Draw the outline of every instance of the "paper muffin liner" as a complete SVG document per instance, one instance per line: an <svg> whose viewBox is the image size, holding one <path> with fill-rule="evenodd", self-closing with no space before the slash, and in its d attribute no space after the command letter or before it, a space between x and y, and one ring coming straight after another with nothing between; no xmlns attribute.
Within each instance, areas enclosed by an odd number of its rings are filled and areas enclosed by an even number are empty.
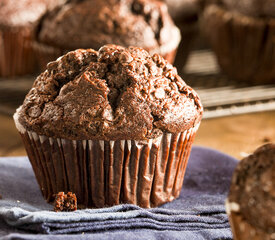
<svg viewBox="0 0 275 240"><path fill-rule="evenodd" d="M10 29L6 29L0 30L0 77L10 77L29 74L33 73L37 70L37 66L34 52L32 46L32 33L30 28L23 28Z"/></svg>
<svg viewBox="0 0 275 240"><path fill-rule="evenodd" d="M217 57L218 62L223 72L232 78L237 80L249 82L255 84L274 83L275 79L275 43L274 39L275 33L275 19L267 19L255 18L247 16L230 11L228 11L221 7L214 5L208 7L204 13L202 23L205 34Z"/></svg>
<svg viewBox="0 0 275 240"><path fill-rule="evenodd" d="M225 203L226 209L227 215L228 215L231 228L234 238L234 240L242 240L246 239L253 240L270 240L275 239L275 235L271 233L264 232L264 231L258 228L253 227L252 225L245 220L240 211L240 205L234 202L229 202L228 198Z"/></svg>
<svg viewBox="0 0 275 240"><path fill-rule="evenodd" d="M154 207L173 200L179 196L182 187L184 176L194 137L199 125L184 132L175 134L166 133L158 138L146 141L126 140L107 141L99 140L72 140L43 136L27 130L19 123L15 114L15 122L22 138L30 161L44 198L50 203L53 199L53 195L61 191L66 192L70 191L76 194L79 204L85 207L100 207L116 205L122 203L129 203L138 205L145 208Z"/></svg>

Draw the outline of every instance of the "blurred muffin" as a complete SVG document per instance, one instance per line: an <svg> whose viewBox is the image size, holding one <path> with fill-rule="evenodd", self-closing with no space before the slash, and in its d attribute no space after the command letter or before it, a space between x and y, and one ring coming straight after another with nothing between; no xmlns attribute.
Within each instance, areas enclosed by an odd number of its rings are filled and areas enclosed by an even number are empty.
<svg viewBox="0 0 275 240"><path fill-rule="evenodd" d="M266 18L275 17L275 1L273 0L241 0L243 1L237 0L223 0L225 4L229 10L237 11L243 14L248 15L254 17L262 17Z"/></svg>
<svg viewBox="0 0 275 240"><path fill-rule="evenodd" d="M175 65L180 73L183 71L183 68L186 63L191 50L194 46L199 32L198 23L200 6L199 4L199 0L163 0L167 3L169 12L175 23L179 28L181 32L181 40L176 57L174 65Z"/></svg>
<svg viewBox="0 0 275 240"><path fill-rule="evenodd" d="M158 53L171 63L173 63L174 59L180 39L180 33L178 29L172 21L168 13L166 5L160 1L154 0L127 0L123 1L107 0L88 0L76 1L71 0L66 2L66 4L56 8L52 11L47 13L42 19L39 27L37 31L37 48L43 66L66 52L80 48L88 48L99 49L102 45L111 43L127 47L132 46L142 47L147 50L151 54Z"/></svg>
<svg viewBox="0 0 275 240"><path fill-rule="evenodd" d="M34 24L48 8L56 5L60 1L50 0L22 0L18 1L10 0L1 0L0 5L0 77L8 77L33 73L36 69L37 65L36 64L34 52L32 46Z"/></svg>
<svg viewBox="0 0 275 240"><path fill-rule="evenodd" d="M254 240L270 240L275 239L275 160L275 144L267 144L257 149L252 155L251 155L241 161L234 172L229 195L226 204L227 212L229 216L231 226L235 240L241 240L245 239Z"/></svg>
<svg viewBox="0 0 275 240"><path fill-rule="evenodd" d="M80 205L92 207L102 207L125 203L135 204L144 207L153 207L175 199L180 193L184 175L193 140L200 123L202 115L202 106L197 95L177 74L176 69L156 53L151 57L144 49L133 47L125 48L114 45L105 45L97 51L91 49L72 51L47 65L47 70L36 79L22 106L18 109L14 117L16 125L21 135L43 195L48 201L52 201L53 194L60 192L74 192Z"/></svg>
<svg viewBox="0 0 275 240"><path fill-rule="evenodd" d="M217 57L221 70L233 79L244 81L254 84L260 84L275 83L275 7L274 1L266 0L223 0L223 6L212 5L205 9L203 21L203 28L208 39Z"/></svg>

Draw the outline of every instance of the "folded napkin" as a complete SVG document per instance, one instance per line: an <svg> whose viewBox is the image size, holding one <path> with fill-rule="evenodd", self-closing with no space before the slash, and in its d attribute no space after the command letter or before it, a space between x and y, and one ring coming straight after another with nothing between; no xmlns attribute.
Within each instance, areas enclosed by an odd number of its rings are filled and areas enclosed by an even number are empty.
<svg viewBox="0 0 275 240"><path fill-rule="evenodd" d="M179 198L158 208L150 209L145 209L129 204L116 206L108 208L79 210L67 213L63 212L57 213L52 211L53 207L45 202L41 194L27 157L0 158L0 194L4 197L0 202L0 239L100 239L197 239L233 239L230 229L227 216L225 212L224 202L229 188L232 174L237 162L234 158L216 151L200 147L194 147L191 152L183 187Z"/></svg>

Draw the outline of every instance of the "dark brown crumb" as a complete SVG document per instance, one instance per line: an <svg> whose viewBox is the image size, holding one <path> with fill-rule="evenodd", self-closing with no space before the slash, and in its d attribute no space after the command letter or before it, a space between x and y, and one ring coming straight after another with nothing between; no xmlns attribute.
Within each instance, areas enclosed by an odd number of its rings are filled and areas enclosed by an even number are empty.
<svg viewBox="0 0 275 240"><path fill-rule="evenodd" d="M2 195L0 193L0 201L2 199Z"/></svg>
<svg viewBox="0 0 275 240"><path fill-rule="evenodd" d="M262 140L263 143L266 143L271 142L271 138L267 137L264 137Z"/></svg>
<svg viewBox="0 0 275 240"><path fill-rule="evenodd" d="M76 195L71 192L69 192L66 194L63 192L59 192L55 197L54 207L54 211L56 212L60 212L62 211L66 212L73 211L77 210L77 200Z"/></svg>

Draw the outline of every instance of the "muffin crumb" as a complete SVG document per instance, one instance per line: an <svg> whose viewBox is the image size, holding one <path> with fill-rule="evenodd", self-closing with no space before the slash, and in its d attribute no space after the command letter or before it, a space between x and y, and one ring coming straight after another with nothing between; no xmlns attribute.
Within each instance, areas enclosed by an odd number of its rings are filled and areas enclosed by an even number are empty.
<svg viewBox="0 0 275 240"><path fill-rule="evenodd" d="M60 193L56 194L54 205L54 211L57 212L66 212L73 211L77 210L77 199L75 194L71 192L69 192L66 194L63 192L58 192Z"/></svg>
<svg viewBox="0 0 275 240"><path fill-rule="evenodd" d="M268 143L271 142L271 138L270 138L266 136L262 139L263 144L264 143Z"/></svg>

